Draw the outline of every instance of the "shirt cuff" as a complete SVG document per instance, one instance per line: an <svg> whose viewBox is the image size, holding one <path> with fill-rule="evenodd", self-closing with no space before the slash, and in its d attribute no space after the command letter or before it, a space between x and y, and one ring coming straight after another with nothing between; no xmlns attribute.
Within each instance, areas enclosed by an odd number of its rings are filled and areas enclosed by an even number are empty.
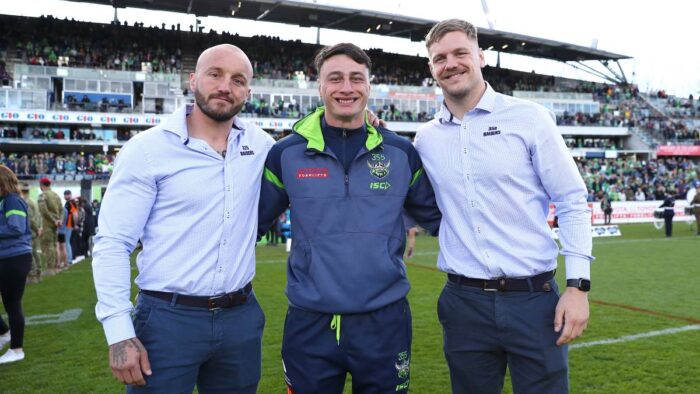
<svg viewBox="0 0 700 394"><path fill-rule="evenodd" d="M116 315L102 321L103 328L107 339L108 345L111 345L128 339L136 337L132 321L129 314L123 314L121 315Z"/></svg>
<svg viewBox="0 0 700 394"><path fill-rule="evenodd" d="M570 256L565 256L566 274L567 279L590 279L590 262L588 259L576 256L572 256L568 255Z"/></svg>

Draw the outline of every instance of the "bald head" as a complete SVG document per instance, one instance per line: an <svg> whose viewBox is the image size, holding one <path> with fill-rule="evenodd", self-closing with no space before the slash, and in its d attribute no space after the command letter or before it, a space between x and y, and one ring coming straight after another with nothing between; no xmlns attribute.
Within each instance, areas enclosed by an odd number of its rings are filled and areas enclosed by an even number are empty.
<svg viewBox="0 0 700 394"><path fill-rule="evenodd" d="M235 63L240 64L247 73L250 80L253 76L253 69L250 61L245 53L239 48L231 44L221 44L209 48L203 51L198 58L195 70L195 74L198 74L212 65L226 59L236 59Z"/></svg>
<svg viewBox="0 0 700 394"><path fill-rule="evenodd" d="M217 122L229 122L242 108L250 93L250 83L253 77L253 68L246 54L238 47L228 44L222 44L207 49L199 57L196 65L195 72L190 75L190 88L194 92L197 108L205 115Z"/></svg>

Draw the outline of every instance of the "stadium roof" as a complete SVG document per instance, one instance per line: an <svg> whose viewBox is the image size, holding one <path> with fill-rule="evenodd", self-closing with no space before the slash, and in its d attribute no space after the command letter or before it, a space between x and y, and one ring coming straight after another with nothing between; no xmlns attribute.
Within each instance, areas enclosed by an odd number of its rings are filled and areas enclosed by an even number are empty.
<svg viewBox="0 0 700 394"><path fill-rule="evenodd" d="M405 38L421 42L430 28L437 21L368 10L361 10L321 4L284 0L69 0L79 2L88 2L122 8L130 7L193 14L197 16L211 16L247 19L296 25L304 27L314 27L375 34ZM608 61L616 62L631 57L592 48L519 34L488 29L479 28L479 41L482 48L495 50L504 53L510 53L565 62L572 62L574 67L583 68L590 72L597 72L588 66L580 64L583 61L600 61L607 70L613 74L616 80L625 80L624 74L618 74L608 66ZM610 80L610 76L597 74Z"/></svg>
<svg viewBox="0 0 700 394"><path fill-rule="evenodd" d="M73 0L72 1L96 3L122 8L131 7L194 14L198 16L208 16L229 17L239 18L298 25L304 27L318 27L406 38L416 41L422 41L429 29L437 21L366 10L359 10L320 4L279 0ZM503 52L562 61L608 60L626 59L630 57L592 48L532 37L519 34L479 28L479 42L483 49L490 48Z"/></svg>

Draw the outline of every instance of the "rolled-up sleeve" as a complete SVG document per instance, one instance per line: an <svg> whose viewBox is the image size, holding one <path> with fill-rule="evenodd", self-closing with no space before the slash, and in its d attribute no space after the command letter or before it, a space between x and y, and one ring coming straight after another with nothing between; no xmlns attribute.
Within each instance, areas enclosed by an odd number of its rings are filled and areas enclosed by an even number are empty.
<svg viewBox="0 0 700 394"><path fill-rule="evenodd" d="M136 139L125 145L117 157L114 170L101 206L99 217L99 231L95 238L93 266L93 276L98 300L95 311L97 319L102 323L109 346L110 345L135 336L133 325L130 315L133 306L130 300L131 288L131 274L130 255L142 234L155 200L157 192L156 182L152 172L152 163L149 162L148 155Z"/></svg>

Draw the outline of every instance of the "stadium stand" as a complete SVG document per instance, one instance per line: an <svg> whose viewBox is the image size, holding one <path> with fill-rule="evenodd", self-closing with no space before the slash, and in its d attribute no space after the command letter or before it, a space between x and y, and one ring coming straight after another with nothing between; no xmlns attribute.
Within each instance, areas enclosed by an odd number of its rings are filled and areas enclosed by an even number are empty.
<svg viewBox="0 0 700 394"><path fill-rule="evenodd" d="M604 194L608 195L611 201L636 201L640 190L643 194L643 200L663 200L665 192L676 196L684 196L688 189L694 187L693 182L699 178L700 164L686 157L650 159L646 160L637 160L634 155L625 158L607 159L578 159L577 164L580 172L588 187L589 195L589 201L600 201Z"/></svg>
<svg viewBox="0 0 700 394"><path fill-rule="evenodd" d="M51 152L29 153L20 154L14 153L5 154L0 151L0 163L13 170L20 180L29 180L49 176L57 180L67 181L87 179L107 179L112 169L114 159L114 155L98 154L87 154L74 152L70 154L56 154Z"/></svg>
<svg viewBox="0 0 700 394"><path fill-rule="evenodd" d="M0 15L0 80L5 87L0 90L0 112L0 131L0 159L27 180L49 174L58 180L102 179L108 176L112 161L121 144L137 133L157 123L177 107L194 99L187 88L187 75L195 68L196 56L203 48L220 43L233 43L251 54L256 77L251 98L241 113L276 136L288 130L295 120L314 110L319 104L312 59L320 46L265 36L243 37L225 32L200 32L178 26L145 26L141 24L96 24L49 17L31 18ZM644 94L632 85L595 83L486 66L484 77L498 91L537 102L551 109L557 115L557 123L589 186L590 200L598 200L606 192L613 200L631 197L639 189L649 198L659 189L681 192L697 176L695 155L655 159L657 147L672 144L700 144L697 102L692 98L678 99L659 92ZM409 136L414 132L419 122L429 121L440 108L442 97L430 75L425 58L387 53L379 49L367 51L373 59L372 92L368 105L380 118L389 122L392 129ZM662 175L652 175L658 169L665 169Z"/></svg>

